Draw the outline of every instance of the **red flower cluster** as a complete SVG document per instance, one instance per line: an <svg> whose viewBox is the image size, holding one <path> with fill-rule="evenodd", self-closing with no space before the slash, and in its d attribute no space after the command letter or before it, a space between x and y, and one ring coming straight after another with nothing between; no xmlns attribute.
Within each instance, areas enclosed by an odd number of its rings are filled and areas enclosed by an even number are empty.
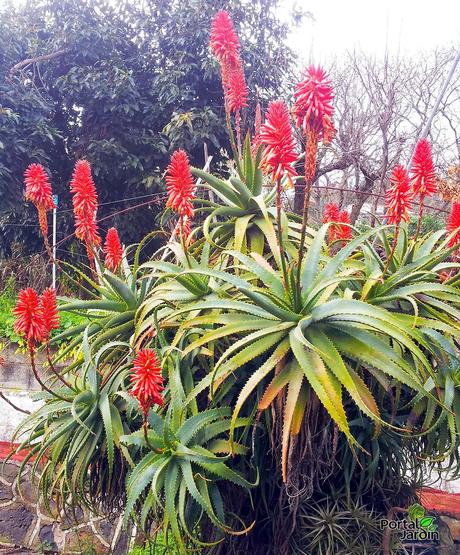
<svg viewBox="0 0 460 555"><path fill-rule="evenodd" d="M318 142L321 140L326 144L330 143L335 132L332 120L333 108L332 104L333 96L331 83L328 79L325 71L320 67L315 68L312 64L307 70L304 78L296 87L294 95L295 101L293 108L293 113L296 119L296 125L303 130L306 136L305 169L305 178L307 183L312 183L316 171L317 149Z"/></svg>
<svg viewBox="0 0 460 555"><path fill-rule="evenodd" d="M413 191L415 195L420 195L421 197L433 195L437 191L435 170L431 154L430 144L426 138L422 138L417 144L413 158L411 171L412 185Z"/></svg>
<svg viewBox="0 0 460 555"><path fill-rule="evenodd" d="M313 132L318 140L323 140L327 145L333 138L334 130L332 119L333 108L332 104L333 98L331 82L327 78L326 72L320 67L315 68L313 65L307 69L305 77L301 82L297 84L294 95L295 99L293 110L297 127L302 128L305 133Z"/></svg>
<svg viewBox="0 0 460 555"><path fill-rule="evenodd" d="M220 10L214 17L211 28L210 45L213 53L221 64L232 63L236 62L239 57L239 53L240 45L238 37L235 31L231 17L225 10Z"/></svg>
<svg viewBox="0 0 460 555"><path fill-rule="evenodd" d="M161 371L161 366L155 351L147 348L139 351L133 362L133 372L130 379L132 386L131 393L138 401L142 409L145 419L151 407L156 404L162 406L164 402L162 395L163 387L163 379Z"/></svg>
<svg viewBox="0 0 460 555"><path fill-rule="evenodd" d="M91 247L100 245L101 239L98 231L96 218L98 206L98 201L96 188L91 173L91 167L88 161L84 160L80 160L76 163L70 185L70 189L73 194L73 206L75 218L75 236L86 243L89 259L93 258Z"/></svg>
<svg viewBox="0 0 460 555"><path fill-rule="evenodd" d="M105 262L105 266L109 271L116 272L122 263L123 255L123 248L121 244L119 236L116 228L112 227L107 232L106 238L104 246Z"/></svg>
<svg viewBox="0 0 460 555"><path fill-rule="evenodd" d="M460 244L460 203L454 202L452 204L451 211L448 218L447 223L447 230L449 234L455 232L456 232L449 241L448 246L451 247L456 246Z"/></svg>
<svg viewBox="0 0 460 555"><path fill-rule="evenodd" d="M387 192L386 197L386 202L387 220L389 224L394 224L399 225L402 220L409 221L409 211L411 207L412 194L410 190L409 177L406 171L402 165L397 165L394 169L390 181L390 187Z"/></svg>
<svg viewBox="0 0 460 555"><path fill-rule="evenodd" d="M55 291L51 288L45 290L40 298L33 288L28 288L19 292L17 302L13 312L16 318L14 329L18 335L24 336L30 349L34 348L36 344L49 340L52 330L59 327L59 316L57 311Z"/></svg>
<svg viewBox="0 0 460 555"><path fill-rule="evenodd" d="M288 174L288 180L297 173L292 165L298 158L292 133L287 105L281 100L269 103L265 122L261 127L259 139L262 144L266 145L264 149L261 162L261 166L266 173L271 173L274 181L278 181L283 177L285 172Z"/></svg>
<svg viewBox="0 0 460 555"><path fill-rule="evenodd" d="M34 164L29 165L24 174L25 180L25 198L33 203L38 208L42 208L45 210L52 210L55 206L52 196L52 189L45 169L39 164Z"/></svg>
<svg viewBox="0 0 460 555"><path fill-rule="evenodd" d="M194 195L195 185L191 171L188 157L185 151L180 149L174 152L166 171L166 181L168 196L167 207L171 208L179 214L180 218L180 225L182 234L186 236L190 233L190 223L194 213L192 202Z"/></svg>
<svg viewBox="0 0 460 555"><path fill-rule="evenodd" d="M44 239L48 251L49 249L47 235L48 237L47 211L52 210L55 206L52 196L52 188L45 170L40 164L30 164L26 170L24 175L25 189L25 198L36 206L38 212L40 229Z"/></svg>
<svg viewBox="0 0 460 555"><path fill-rule="evenodd" d="M35 290L31 288L28 288L19 292L18 298L13 312L16 318L14 326L14 331L19 335L24 336L28 343L29 347L33 347L36 343L40 343L44 335L43 310L40 299Z"/></svg>
<svg viewBox="0 0 460 555"><path fill-rule="evenodd" d="M51 332L55 329L59 328L59 314L57 308L56 298L56 294L55 290L51 286L43 291L40 300L42 306L42 310L44 333L43 340L49 339Z"/></svg>
<svg viewBox="0 0 460 555"><path fill-rule="evenodd" d="M345 241L351 239L352 235L352 229L347 225L340 225L343 224L350 224L350 218L347 211L340 211L336 203L330 203L326 204L323 215L323 223L331 223L336 225L330 225L328 232L328 241L331 243L337 240Z"/></svg>
<svg viewBox="0 0 460 555"><path fill-rule="evenodd" d="M240 48L238 37L235 31L231 17L226 11L222 10L216 14L213 20L211 28L210 43L211 50L218 60L221 66L222 79L227 108L238 115L240 110L247 105L248 91L245 79L244 72L239 52Z"/></svg>

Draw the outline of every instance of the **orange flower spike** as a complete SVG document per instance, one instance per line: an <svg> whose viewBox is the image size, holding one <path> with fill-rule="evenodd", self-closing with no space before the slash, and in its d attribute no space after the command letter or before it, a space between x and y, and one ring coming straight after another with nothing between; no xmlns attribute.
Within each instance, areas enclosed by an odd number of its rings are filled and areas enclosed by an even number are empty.
<svg viewBox="0 0 460 555"><path fill-rule="evenodd" d="M39 296L33 288L28 288L20 291L17 300L13 313L16 318L14 325L14 330L18 335L22 336L26 339L29 349L34 349L35 345L43 341L46 336L46 330L44 321L43 308Z"/></svg>
<svg viewBox="0 0 460 555"><path fill-rule="evenodd" d="M45 332L44 339L49 339L53 330L59 328L59 324L60 320L59 315L57 308L56 295L56 291L51 287L44 290L40 298L42 308L43 318L43 324Z"/></svg>
<svg viewBox="0 0 460 555"><path fill-rule="evenodd" d="M138 400L144 415L144 419L146 419L150 408L156 404L160 406L164 405L164 400L162 396L163 386L163 379L161 369L161 365L155 351L147 348L139 351L133 362L133 371L130 379L132 386L130 393Z"/></svg>
<svg viewBox="0 0 460 555"><path fill-rule="evenodd" d="M105 262L105 266L109 271L116 272L121 266L123 258L123 248L116 228L112 227L107 232L106 238L104 246Z"/></svg>
<svg viewBox="0 0 460 555"><path fill-rule="evenodd" d="M48 241L48 231L47 212L56 207L52 195L52 188L47 174L44 168L39 164L30 164L26 170L24 175L25 191L25 199L33 203L37 207L40 228L45 244L46 249L50 252Z"/></svg>
<svg viewBox="0 0 460 555"><path fill-rule="evenodd" d="M387 192L386 197L386 206L387 220L389 224L399 225L402 220L407 222L410 218L409 211L411 207L412 194L410 190L409 177L406 171L402 165L397 165L394 169L390 179L390 187Z"/></svg>
<svg viewBox="0 0 460 555"><path fill-rule="evenodd" d="M449 234L456 232L452 237L449 242L448 246L451 247L455 246L460 245L460 203L454 202L451 207L451 211L448 218L447 223L447 230Z"/></svg>
<svg viewBox="0 0 460 555"><path fill-rule="evenodd" d="M91 167L88 161L84 160L80 160L76 163L69 189L73 195L72 199L75 219L75 234L77 238L85 242L90 253L90 246L98 246L102 243L97 226L97 219L98 200L96 188L91 173Z"/></svg>
<svg viewBox="0 0 460 555"><path fill-rule="evenodd" d="M266 173L272 174L273 181L277 181L283 177L286 172L289 178L298 174L292 164L297 160L298 156L294 139L292 133L288 110L286 104L281 100L269 103L265 122L261 127L259 138L260 142L265 145L261 162L261 166Z"/></svg>
<svg viewBox="0 0 460 555"><path fill-rule="evenodd" d="M435 170L432 158L430 144L426 138L422 138L417 144L413 158L411 170L411 174L412 186L414 194L422 197L426 196L430 196L437 192L437 186Z"/></svg>

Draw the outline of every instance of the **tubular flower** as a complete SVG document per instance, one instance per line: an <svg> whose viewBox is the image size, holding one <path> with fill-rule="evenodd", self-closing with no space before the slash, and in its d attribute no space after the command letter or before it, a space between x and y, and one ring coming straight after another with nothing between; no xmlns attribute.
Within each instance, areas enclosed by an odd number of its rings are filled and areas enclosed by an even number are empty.
<svg viewBox="0 0 460 555"><path fill-rule="evenodd" d="M451 247L456 246L460 244L460 202L454 202L451 207L451 211L448 218L447 223L447 230L449 234L455 232L456 232L449 241L448 246Z"/></svg>
<svg viewBox="0 0 460 555"><path fill-rule="evenodd" d="M330 223L334 224L329 227L328 234L328 239L330 243L337 240L347 241L352 237L352 229L347 225L339 225L342 224L350 224L350 218L347 211L340 211L336 203L328 203L325 207L323 215L323 223Z"/></svg>
<svg viewBox="0 0 460 555"><path fill-rule="evenodd" d="M45 245L48 250L48 246L47 235L48 237L47 211L52 210L55 206L52 196L52 188L45 170L40 164L30 164L26 170L24 175L25 189L25 198L36 206L38 212L40 229L45 241Z"/></svg>
<svg viewBox="0 0 460 555"><path fill-rule="evenodd" d="M39 164L30 164L26 170L24 175L25 179L25 196L26 200L31 201L37 208L41 207L45 210L52 210L55 206L52 196L52 189L45 169Z"/></svg>
<svg viewBox="0 0 460 555"><path fill-rule="evenodd" d="M96 220L98 205L97 191L91 173L91 167L88 161L84 160L79 160L76 164L70 185L70 189L73 195L73 206L76 226L75 233L76 237L85 242L90 256L90 246L100 246L101 240L97 226Z"/></svg>
<svg viewBox="0 0 460 555"><path fill-rule="evenodd" d="M118 233L115 227L111 227L107 232L106 238L104 246L105 262L105 267L112 272L116 272L122 263L123 253L123 248L120 241Z"/></svg>
<svg viewBox="0 0 460 555"><path fill-rule="evenodd" d="M49 339L51 332L59 327L59 314L57 308L56 297L56 293L54 289L50 287L44 290L40 298L41 306L42 306L44 334L44 339Z"/></svg>
<svg viewBox="0 0 460 555"><path fill-rule="evenodd" d="M35 290L31 288L19 291L17 302L13 312L16 318L14 326L15 332L19 335L24 336L30 349L33 349L36 343L40 343L46 335L43 313L43 308L40 299Z"/></svg>
<svg viewBox="0 0 460 555"><path fill-rule="evenodd" d="M292 165L296 161L298 156L296 150L291 128L287 105L281 100L269 103L265 123L262 125L259 138L260 142L265 145L261 162L261 166L266 173L271 173L274 181L280 180L286 171L289 180L297 173Z"/></svg>
<svg viewBox="0 0 460 555"><path fill-rule="evenodd" d="M389 224L394 224L399 225L401 220L408 221L409 219L409 212L411 205L412 196L410 190L409 181L409 177L406 171L402 165L397 165L394 169L390 181L390 187L387 192L386 197L386 204L387 220Z"/></svg>
<svg viewBox="0 0 460 555"><path fill-rule="evenodd" d="M437 188L435 170L431 154L430 144L426 138L423 138L418 141L415 151L412 164L411 173L412 185L414 194L423 197L432 195L436 192Z"/></svg>
<svg viewBox="0 0 460 555"><path fill-rule="evenodd" d="M297 127L302 128L305 133L309 131L314 132L318 140L323 140L326 144L331 141L334 133L334 129L332 121L333 106L332 105L333 98L331 82L327 77L326 72L320 67L315 68L312 64L307 70L304 78L301 82L297 84L294 95L295 101L293 108L293 113L296 119L296 123Z"/></svg>
<svg viewBox="0 0 460 555"><path fill-rule="evenodd" d="M324 209L323 216L323 223L337 222L339 221L340 213L338 205L335 203L331 202L331 203L326 204Z"/></svg>
<svg viewBox="0 0 460 555"><path fill-rule="evenodd" d="M352 228L347 225L338 225L337 239L345 241L352 239ZM338 219L339 224L350 224L350 216L348 212L344 210L340 212L339 217L339 221Z"/></svg>
<svg viewBox="0 0 460 555"><path fill-rule="evenodd" d="M234 63L239 59L239 50L240 46L238 37L235 31L231 17L225 10L220 10L215 16L212 22L211 29L210 42L211 50L221 64Z"/></svg>
<svg viewBox="0 0 460 555"><path fill-rule="evenodd" d="M169 164L166 171L166 181L168 197L167 207L172 208L182 217L193 218L194 212L192 202L194 195L195 184L190 169L188 156L184 150L179 149L173 153Z"/></svg>
<svg viewBox="0 0 460 555"><path fill-rule="evenodd" d="M228 67L228 72L226 78L226 94L228 109L232 112L239 114L240 110L248 105L247 101L248 99L248 92L243 67L241 61L237 59L237 62Z"/></svg>
<svg viewBox="0 0 460 555"><path fill-rule="evenodd" d="M130 379L132 386L131 393L138 401L142 409L145 419L151 407L156 404L162 406L164 402L162 395L163 387L163 379L161 371L161 366L155 351L147 348L139 351L133 362L133 371Z"/></svg>
<svg viewBox="0 0 460 555"><path fill-rule="evenodd" d="M238 137L240 133L240 110L247 105L248 93L243 66L239 55L240 45L239 40L234 28L232 20L228 12L221 10L216 15L213 20L211 27L210 44L211 50L218 60L221 66L221 73L225 99L226 110L230 113L235 113L237 131Z"/></svg>

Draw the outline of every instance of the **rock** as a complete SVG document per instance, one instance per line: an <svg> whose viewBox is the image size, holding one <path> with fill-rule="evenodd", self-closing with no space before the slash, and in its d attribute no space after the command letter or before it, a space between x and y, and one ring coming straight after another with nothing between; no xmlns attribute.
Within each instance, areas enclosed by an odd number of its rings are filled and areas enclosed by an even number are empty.
<svg viewBox="0 0 460 555"><path fill-rule="evenodd" d="M0 474L4 480L10 484L12 484L17 476L19 468L19 466L13 463L7 463L3 464L3 462L0 462Z"/></svg>
<svg viewBox="0 0 460 555"><path fill-rule="evenodd" d="M58 547L55 541L53 525L46 525L42 526L39 532L39 536L41 551L45 553L58 553L59 551Z"/></svg>
<svg viewBox="0 0 460 555"><path fill-rule="evenodd" d="M440 518L448 525L452 537L455 542L460 542L460 518L458 519L457 519L442 515Z"/></svg>
<svg viewBox="0 0 460 555"><path fill-rule="evenodd" d="M11 485L6 485L1 482L0 483L0 503L1 503L12 500L13 498L13 494Z"/></svg>
<svg viewBox="0 0 460 555"><path fill-rule="evenodd" d="M22 545L34 520L34 514L25 506L19 504L15 504L2 508L0 512L0 542L16 545Z"/></svg>
<svg viewBox="0 0 460 555"><path fill-rule="evenodd" d="M66 553L76 553L74 554L90 553L93 555L105 555L109 553L109 549L107 548L98 540L90 526L86 526L67 534L65 546L63 552Z"/></svg>
<svg viewBox="0 0 460 555"><path fill-rule="evenodd" d="M129 542L130 538L128 533L124 530L122 530L122 531L115 546L114 545L113 554L111 555L124 555L128 552Z"/></svg>
<svg viewBox="0 0 460 555"><path fill-rule="evenodd" d="M117 522L116 519L113 523L110 519L102 519L97 521L93 521L94 528L101 537L109 544L111 543L114 535Z"/></svg>
<svg viewBox="0 0 460 555"><path fill-rule="evenodd" d="M19 498L27 503L35 505L38 500L38 495L37 486L31 483L29 477L21 478L20 483L18 481L15 488Z"/></svg>
<svg viewBox="0 0 460 555"><path fill-rule="evenodd" d="M69 529L81 524L85 521L85 516L83 511L80 507L76 507L73 511L68 509L66 513L62 515L61 520L61 529L65 530Z"/></svg>

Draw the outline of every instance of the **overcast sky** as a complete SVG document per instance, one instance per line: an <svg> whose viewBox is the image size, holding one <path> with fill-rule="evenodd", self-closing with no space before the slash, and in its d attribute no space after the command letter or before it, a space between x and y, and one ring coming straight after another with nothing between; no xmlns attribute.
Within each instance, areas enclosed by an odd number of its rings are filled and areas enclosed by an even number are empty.
<svg viewBox="0 0 460 555"><path fill-rule="evenodd" d="M460 0L284 0L283 15L288 13L288 8L296 5L301 8L312 13L314 20L306 18L301 27L292 33L291 42L300 55L304 64L311 61L324 63L350 50L356 49L379 56L384 56L386 43L391 54L412 55L441 46L454 45L460 48Z"/></svg>

